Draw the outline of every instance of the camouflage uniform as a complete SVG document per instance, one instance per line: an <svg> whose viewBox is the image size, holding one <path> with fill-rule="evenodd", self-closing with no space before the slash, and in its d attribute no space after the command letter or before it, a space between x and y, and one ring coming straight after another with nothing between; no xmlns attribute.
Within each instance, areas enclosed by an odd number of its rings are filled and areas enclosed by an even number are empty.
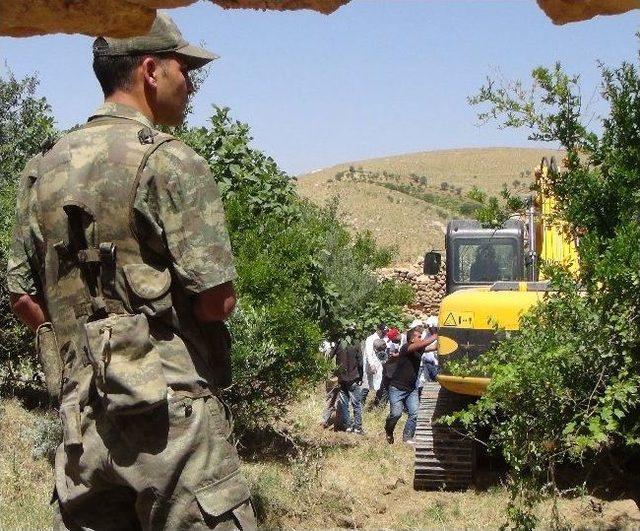
<svg viewBox="0 0 640 531"><path fill-rule="evenodd" d="M251 528L256 526L248 488L239 471L238 455L231 441L232 423L229 411L216 395L218 388L227 384L229 337L222 323L200 324L192 315L193 296L236 278L219 192L205 161L179 140L157 131L145 116L124 105L104 104L84 127L65 136L49 151L28 163L21 180L16 224L8 268L9 291L43 297L52 323L37 330L39 344L53 346L62 363L60 410L65 437L56 454L55 481L59 509L58 527L100 529L153 528Z"/></svg>

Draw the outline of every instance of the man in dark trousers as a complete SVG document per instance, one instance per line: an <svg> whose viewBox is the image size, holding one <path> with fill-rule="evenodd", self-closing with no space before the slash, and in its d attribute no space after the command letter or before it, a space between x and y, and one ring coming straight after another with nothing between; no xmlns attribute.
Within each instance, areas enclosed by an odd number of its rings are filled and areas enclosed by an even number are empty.
<svg viewBox="0 0 640 531"><path fill-rule="evenodd" d="M338 425L350 432L362 435L364 432L362 428L362 415L361 392L360 387L363 376L362 368L363 364L361 345L347 338L343 338L336 342L334 349L337 367L336 371L340 388L338 400L339 421ZM347 332L351 337L353 334L353 328L349 328ZM351 419L349 404L353 410L353 423Z"/></svg>
<svg viewBox="0 0 640 531"><path fill-rule="evenodd" d="M426 351L432 351L436 349L436 342L437 336L431 336L425 340L421 339L422 330L418 327L414 327L407 332L407 342L400 349L397 364L395 369L390 377L388 390L389 396L390 412L386 420L385 427L387 441L392 445L394 441L394 429L404 410L408 411L408 418L403 433L403 442L413 445L419 405L418 391L416 387L416 382L422 354Z"/></svg>

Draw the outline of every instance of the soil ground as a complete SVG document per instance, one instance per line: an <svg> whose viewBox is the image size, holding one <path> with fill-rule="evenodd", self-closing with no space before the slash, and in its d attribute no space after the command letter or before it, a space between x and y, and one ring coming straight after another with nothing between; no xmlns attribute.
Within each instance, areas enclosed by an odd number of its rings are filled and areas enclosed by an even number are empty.
<svg viewBox="0 0 640 531"><path fill-rule="evenodd" d="M250 482L262 529L344 528L425 529L497 528L504 523L508 494L499 476L485 469L483 487L462 492L419 492L412 489L413 448L399 443L388 445L383 436L384 410L365 411L364 422L366 434L361 436L324 430L318 423L323 405L323 394L319 391L293 406L286 419L276 425L276 429L240 449L244 459L243 470ZM42 426L51 424L41 412L25 410L16 400L2 399L0 407L0 529L50 529L53 512L49 505L52 483L51 466L45 457L34 457L34 435L42 442ZM625 498L604 500L585 493L558 502L561 521L570 529L631 529L640 527L640 512L633 501ZM546 502L539 509L541 528L551 525L551 502Z"/></svg>

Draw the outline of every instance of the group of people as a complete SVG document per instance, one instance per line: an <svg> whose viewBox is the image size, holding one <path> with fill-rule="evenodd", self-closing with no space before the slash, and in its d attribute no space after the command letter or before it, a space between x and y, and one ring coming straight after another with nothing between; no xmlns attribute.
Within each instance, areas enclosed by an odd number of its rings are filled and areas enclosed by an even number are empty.
<svg viewBox="0 0 640 531"><path fill-rule="evenodd" d="M408 416L403 432L403 442L410 444L414 443L420 396L425 382L434 381L438 372L437 347L437 317L431 316L425 321L415 319L405 333L381 323L363 343L354 340L355 326L348 327L345 335L334 342L325 344L325 352L329 358L335 358L337 382L328 389L322 422L324 427L334 425L335 429L362 435L364 431L362 425L362 415L369 393L376 393L371 407L383 407L388 401L389 411L385 424L386 439L390 444L394 443L394 431L397 423L406 409Z"/></svg>

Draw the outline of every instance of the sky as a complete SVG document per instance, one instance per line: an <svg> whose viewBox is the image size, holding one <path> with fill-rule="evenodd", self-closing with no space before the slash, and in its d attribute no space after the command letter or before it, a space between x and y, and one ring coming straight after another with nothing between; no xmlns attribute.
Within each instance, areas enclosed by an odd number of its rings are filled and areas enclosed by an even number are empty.
<svg viewBox="0 0 640 531"><path fill-rule="evenodd" d="M532 0L354 0L328 16L309 11L273 12L222 9L208 1L169 11L189 42L200 43L220 55L195 100L191 125L205 125L214 105L230 107L234 118L250 124L255 146L273 157L284 170L294 175L344 162L398 154L451 148L531 145L525 131L501 130L494 124L480 125L477 118L478 109L468 105L467 98L476 93L488 76L527 80L533 67L563 62L569 72L581 75L582 94L595 126L604 109L598 101L599 74L597 60L613 66L625 60L638 61L640 11L556 27ZM0 37L0 76L5 77L7 65L18 78L37 71L40 79L39 93L49 100L60 129L85 121L103 99L91 68L91 37L56 35L26 38Z"/></svg>

